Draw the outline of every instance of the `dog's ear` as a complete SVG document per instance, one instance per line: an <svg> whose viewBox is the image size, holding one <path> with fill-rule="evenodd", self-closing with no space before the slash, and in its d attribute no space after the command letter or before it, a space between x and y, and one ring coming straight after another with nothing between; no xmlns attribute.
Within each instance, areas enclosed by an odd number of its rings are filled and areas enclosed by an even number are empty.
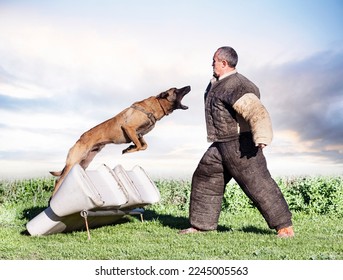
<svg viewBox="0 0 343 280"><path fill-rule="evenodd" d="M169 93L167 92L163 92L159 94L156 96L156 97L160 99L164 99L168 97L169 95Z"/></svg>

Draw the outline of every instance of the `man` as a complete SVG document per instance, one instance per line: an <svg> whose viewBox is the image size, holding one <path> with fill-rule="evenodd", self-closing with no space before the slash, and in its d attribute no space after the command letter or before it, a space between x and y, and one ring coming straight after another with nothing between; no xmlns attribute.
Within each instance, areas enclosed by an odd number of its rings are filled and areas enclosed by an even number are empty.
<svg viewBox="0 0 343 280"><path fill-rule="evenodd" d="M185 234L213 230L217 228L225 186L233 178L258 209L271 229L275 229L279 237L293 237L292 216L287 203L278 186L269 173L262 149L271 143L272 137L271 121L268 112L261 103L259 89L250 81L235 70L238 60L237 52L232 47L221 47L215 53L213 59L213 78L207 88L205 94L205 112L208 140L212 144L205 153L199 163L193 175L190 206L190 227L179 232L181 234Z"/></svg>

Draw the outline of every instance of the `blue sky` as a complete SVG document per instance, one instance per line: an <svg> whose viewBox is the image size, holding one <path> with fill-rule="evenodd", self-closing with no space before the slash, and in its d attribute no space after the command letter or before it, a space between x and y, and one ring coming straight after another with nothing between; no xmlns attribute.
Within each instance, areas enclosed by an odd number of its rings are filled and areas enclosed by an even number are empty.
<svg viewBox="0 0 343 280"><path fill-rule="evenodd" d="M188 111L179 110L161 120L145 138L149 146L146 151L124 155L120 153L127 145L108 145L94 160L89 168L95 168L102 163L112 166L121 164L127 169L139 164L153 177L190 177L207 146L204 118L203 94L212 73L212 55L219 46L229 45L235 48L239 56L238 71L259 85L263 102L269 111L273 122L274 138L272 145L265 149L269 169L274 176L343 174L343 1L324 0L270 1L219 1L215 0L173 1L102 1L32 1L0 0L0 178L48 176L48 170L59 170L63 167L67 152L82 133L97 124L115 115L134 102L159 93L171 87L192 86L192 90L184 99L184 104L190 106Z"/></svg>

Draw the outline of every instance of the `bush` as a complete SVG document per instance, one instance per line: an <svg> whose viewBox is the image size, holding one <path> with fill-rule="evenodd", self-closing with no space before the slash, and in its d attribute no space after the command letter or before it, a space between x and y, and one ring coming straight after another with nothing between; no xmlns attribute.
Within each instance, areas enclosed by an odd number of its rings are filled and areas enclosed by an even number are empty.
<svg viewBox="0 0 343 280"><path fill-rule="evenodd" d="M338 215L343 217L343 178L338 176L334 177L309 177L277 178L276 181L283 193L289 205L291 211L299 211L307 213L326 214ZM188 210L191 186L190 181L164 180L160 180L156 182L162 196L161 205L173 205L180 210ZM231 213L237 213L251 209L255 207L250 200L244 193L234 180L227 185L223 197L222 210Z"/></svg>
<svg viewBox="0 0 343 280"><path fill-rule="evenodd" d="M343 217L343 177L335 176L337 177L308 177L278 178L276 181L280 187L289 205L291 211L299 211L307 213L326 214L331 214ZM12 181L0 181L0 203L5 203L14 204L23 202L35 206L39 204L46 204L53 190L54 178L41 178L39 179L31 179ZM150 207L163 210L163 208L184 211L188 212L191 188L191 182L186 180L157 180L155 183L161 194L161 202ZM228 184L223 197L222 210L231 213L237 213L254 208L254 206L237 184L233 181Z"/></svg>
<svg viewBox="0 0 343 280"><path fill-rule="evenodd" d="M222 209L223 211L227 211L231 213L236 213L253 208L254 208L254 206L251 201L244 193L237 183L229 183L226 187L223 198Z"/></svg>
<svg viewBox="0 0 343 280"><path fill-rule="evenodd" d="M159 190L161 194L161 200L159 204L160 207L167 206L173 206L180 210L188 210L189 203L190 197L191 185L190 181L184 180L156 180L155 183Z"/></svg>
<svg viewBox="0 0 343 280"><path fill-rule="evenodd" d="M336 214L343 216L343 177L296 177L298 178L279 179L278 182L282 190L291 210L298 211L304 211L308 213L327 214Z"/></svg>
<svg viewBox="0 0 343 280"><path fill-rule="evenodd" d="M46 202L47 198L51 195L53 189L54 183L54 178L38 178L36 179L26 179L11 181L0 181L0 203L18 203L22 202L33 201L34 206L42 201Z"/></svg>

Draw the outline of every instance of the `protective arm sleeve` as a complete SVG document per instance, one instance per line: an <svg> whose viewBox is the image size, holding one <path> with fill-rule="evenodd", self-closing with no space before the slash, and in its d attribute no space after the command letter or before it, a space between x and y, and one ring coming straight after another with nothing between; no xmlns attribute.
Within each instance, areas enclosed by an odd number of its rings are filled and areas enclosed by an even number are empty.
<svg viewBox="0 0 343 280"><path fill-rule="evenodd" d="M255 94L251 93L246 93L233 104L233 108L238 114L242 116L245 121L249 124L253 135L253 139L256 145L261 144L270 145L273 136L271 120L268 112L261 102L259 98Z"/></svg>

